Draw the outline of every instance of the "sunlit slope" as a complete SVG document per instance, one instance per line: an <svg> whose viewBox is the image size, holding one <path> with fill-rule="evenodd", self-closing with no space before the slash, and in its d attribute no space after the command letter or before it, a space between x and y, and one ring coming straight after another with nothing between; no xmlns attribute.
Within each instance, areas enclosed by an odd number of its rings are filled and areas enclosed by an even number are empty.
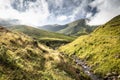
<svg viewBox="0 0 120 80"><path fill-rule="evenodd" d="M12 26L7 28L14 31L19 31L24 33L34 38L41 39L49 39L47 38L52 39L57 39L70 41L74 39L73 37L66 36L61 34L47 31L41 30L37 28L32 27L23 25L15 25L17 26Z"/></svg>
<svg viewBox="0 0 120 80"><path fill-rule="evenodd" d="M54 32L61 33L67 35L77 36L84 35L91 33L97 26L93 26L87 25L86 20L84 19L80 19L66 24L64 25L56 25L58 24L52 25L47 25L39 27L41 29Z"/></svg>
<svg viewBox="0 0 120 80"><path fill-rule="evenodd" d="M81 70L79 75L75 72L78 70L80 70L69 63L67 59L63 58L65 57L61 55L57 52L52 50L45 46L41 45L38 41L34 40L30 37L22 33L16 32L12 32L2 27L0 27L0 80L67 80L78 80L82 79L89 80L89 79Z"/></svg>
<svg viewBox="0 0 120 80"><path fill-rule="evenodd" d="M49 25L41 26L38 28L43 30L55 32L62 30L60 29L63 29L67 27L66 25L59 25L55 24L53 25Z"/></svg>
<svg viewBox="0 0 120 80"><path fill-rule="evenodd" d="M65 28L58 31L56 32L61 33L68 35L72 35L77 36L88 34L93 31L96 27L97 26L91 26L87 25L85 19L81 19L76 21L75 21L65 25L66 27Z"/></svg>
<svg viewBox="0 0 120 80"><path fill-rule="evenodd" d="M95 73L101 76L102 77L108 76L108 74L113 76L113 74L117 76L119 76L120 74L120 16L118 16L114 18L104 25L99 27L92 33L90 35L82 36L77 39L71 43L67 45L60 47L60 50L65 53L69 55L76 55L80 58L86 60L89 66L93 69L94 73Z"/></svg>
<svg viewBox="0 0 120 80"><path fill-rule="evenodd" d="M15 25L17 26L12 26L7 28L13 31L23 32L24 33L30 36L35 39L40 41L41 43L46 45L52 48L56 48L63 44L69 43L70 42L74 40L76 38L71 36L66 36L62 34L52 32L41 30L37 28L32 27L23 25Z"/></svg>

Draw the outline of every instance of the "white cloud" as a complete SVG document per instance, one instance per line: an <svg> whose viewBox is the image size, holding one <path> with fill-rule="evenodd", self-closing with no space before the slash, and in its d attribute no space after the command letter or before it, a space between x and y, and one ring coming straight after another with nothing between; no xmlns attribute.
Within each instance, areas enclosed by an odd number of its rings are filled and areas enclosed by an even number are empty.
<svg viewBox="0 0 120 80"><path fill-rule="evenodd" d="M70 19L71 17L71 21L77 20L75 19L77 18L81 18L79 17L84 18L84 16L85 16L87 12L85 8L88 6L90 0L82 0L80 5L74 9L72 15L69 16ZM76 0L76 2L77 2L77 1Z"/></svg>
<svg viewBox="0 0 120 80"><path fill-rule="evenodd" d="M59 21L63 21L67 19L67 16L63 15L62 16L58 16L57 19Z"/></svg>
<svg viewBox="0 0 120 80"><path fill-rule="evenodd" d="M36 2L28 2L30 3L29 6L30 8L25 12L20 12L17 10L13 9L13 8L10 4L12 3L10 2L15 0L1 0L0 1L0 19L9 20L16 19L20 21L21 23L21 24L37 26L42 25L58 23L57 24L61 23L59 24L65 24L69 22L73 21L77 19L84 18L86 15L88 19L89 17L90 19L89 25L97 25L102 24L109 20L113 17L119 14L120 14L120 0L96 0L91 3L89 3L93 0L36 0ZM94 8L94 7L98 7L97 8L99 12L97 13L93 16L93 12L91 12L91 13L87 11L86 7L88 7L88 5L89 5ZM24 0L19 0L22 1ZM85 14L88 13L87 15Z"/></svg>
<svg viewBox="0 0 120 80"><path fill-rule="evenodd" d="M31 2L30 0L28 6L27 4L25 5L30 7L29 8L26 12L19 12L24 8L22 3L23 3L24 0L17 0L20 1L20 6L19 4L15 2L16 5L18 10L14 9L12 5L11 7L11 2L13 5L13 1L16 1L14 0L1 0L0 5L0 18L3 18L5 20L10 19L10 20L14 19L18 19L21 23L22 24L29 25L33 25L37 26L42 25L58 23L58 24L60 23L65 24L74 20L78 19L82 16L84 16L86 12L85 13L85 8L88 4L87 2L90 0L83 0L85 1L79 0L74 0L76 1L70 0L36 0L36 2ZM21 9L18 9L19 8Z"/></svg>
<svg viewBox="0 0 120 80"><path fill-rule="evenodd" d="M96 0L90 4L92 8L93 7L96 7L97 8L99 12L95 14L95 15L90 17L90 22L87 24L92 25L98 25L106 23L108 21L114 17L120 14L120 0ZM89 15L90 14L86 15L89 16Z"/></svg>
<svg viewBox="0 0 120 80"><path fill-rule="evenodd" d="M48 9L48 5L46 1L45 3L45 0L43 0L39 1L39 0L35 3L33 4L40 4L41 3L42 8L35 7L32 3L31 5L31 9L30 7L29 11L24 12L20 12L14 9L10 6L10 0L1 0L0 5L0 18L5 20L6 18L6 20L9 19L16 19L20 20L21 24L32 25L37 26L38 25L42 25L46 23L44 22L48 19L47 18L50 14Z"/></svg>

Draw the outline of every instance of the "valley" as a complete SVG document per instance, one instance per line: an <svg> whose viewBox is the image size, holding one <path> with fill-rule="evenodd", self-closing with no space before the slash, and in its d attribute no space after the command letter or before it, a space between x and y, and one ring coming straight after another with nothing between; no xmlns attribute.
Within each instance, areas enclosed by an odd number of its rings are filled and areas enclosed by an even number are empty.
<svg viewBox="0 0 120 80"><path fill-rule="evenodd" d="M0 0L0 80L120 80L120 0Z"/></svg>
<svg viewBox="0 0 120 80"><path fill-rule="evenodd" d="M119 49L120 43L120 16L117 16L105 24L99 27L90 34L88 35L78 37L78 38L71 43L68 44L59 48L60 51L67 54L69 56L75 55L81 59L81 60L86 61L86 64L90 67L91 67L93 73L97 75L105 80L119 80L120 72L120 59L119 55L120 47Z"/></svg>
<svg viewBox="0 0 120 80"><path fill-rule="evenodd" d="M86 21L88 20L86 19L80 19L66 24L64 25L60 25L54 24L56 25L49 25L41 26L38 28L45 30L59 33L71 36L77 36L86 35L90 33L99 26L93 26L87 25Z"/></svg>
<svg viewBox="0 0 120 80"><path fill-rule="evenodd" d="M29 36L38 41L42 43L43 44L55 49L56 48L60 46L61 45L67 44L68 43L74 40L76 37L72 36L69 36L58 33L47 31L36 28L30 27L32 26L18 25L14 25L16 26L11 26L7 27L8 29L14 31L14 32L18 31L16 32L21 32L28 35Z"/></svg>
<svg viewBox="0 0 120 80"><path fill-rule="evenodd" d="M69 58L62 56L59 52L49 48L49 47L46 46L41 44L39 41L35 40L32 38L23 33L19 32L13 32L3 27L0 27L0 80L67 80L65 79L70 80L85 80L83 79L89 80L90 78L85 74L84 73L81 68L74 65L73 65L69 59ZM81 71L78 73L76 73L76 71Z"/></svg>
<svg viewBox="0 0 120 80"><path fill-rule="evenodd" d="M120 25L119 20L120 22L120 16L117 16L105 24L95 29L92 33L84 35L82 35L79 37L65 35L58 33L46 31L31 27L32 26L19 25L4 27L0 26L0 80L119 80L120 78L120 53L119 55L120 47Z"/></svg>

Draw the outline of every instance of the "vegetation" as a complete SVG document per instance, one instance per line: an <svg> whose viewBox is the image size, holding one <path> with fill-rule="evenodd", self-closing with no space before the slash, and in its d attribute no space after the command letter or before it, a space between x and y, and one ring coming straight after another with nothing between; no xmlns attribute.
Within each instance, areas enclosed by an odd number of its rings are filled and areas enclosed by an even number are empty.
<svg viewBox="0 0 120 80"><path fill-rule="evenodd" d="M61 25L53 24L55 25L50 25L40 26L39 28L43 30L55 32L59 31L67 27L66 25Z"/></svg>
<svg viewBox="0 0 120 80"><path fill-rule="evenodd" d="M85 19L80 19L82 20L78 20L73 22L66 25L67 27L57 32L69 35L77 35L75 36L80 35L78 36L83 35L90 33L91 31L91 30L90 26L86 25Z"/></svg>
<svg viewBox="0 0 120 80"><path fill-rule="evenodd" d="M119 77L117 76L120 76L120 15L114 18L104 25L99 27L92 33L88 35L84 36L82 36L77 39L71 43L67 45L60 47L59 50L65 53L70 56L75 55L76 55L81 59L85 60L90 67L91 67L93 72L106 80L111 80L113 79L118 80Z"/></svg>
<svg viewBox="0 0 120 80"><path fill-rule="evenodd" d="M42 43L49 46L54 48L57 47L58 47L64 43L67 43L72 41L76 38L71 36L66 36L62 34L51 32L46 31L35 28L29 26L21 25L15 25L17 26L12 26L7 28L13 31L23 32L23 33L28 35L35 39L40 41ZM57 42L58 42L58 44L54 43Z"/></svg>
<svg viewBox="0 0 120 80"><path fill-rule="evenodd" d="M67 35L77 36L84 35L91 33L97 26L91 26L87 25L85 19L79 19L81 20L77 20L73 22L69 23L65 25L48 25L40 27L39 28L44 30L56 32L61 33Z"/></svg>
<svg viewBox="0 0 120 80"><path fill-rule="evenodd" d="M70 60L61 55L56 51L54 51L45 46L41 45L38 41L34 40L30 37L22 33L16 32L12 32L2 27L0 27L0 80L90 80L82 71L82 70L71 64ZM79 72L81 73L76 73L77 70L81 71ZM63 66L65 67L62 67Z"/></svg>

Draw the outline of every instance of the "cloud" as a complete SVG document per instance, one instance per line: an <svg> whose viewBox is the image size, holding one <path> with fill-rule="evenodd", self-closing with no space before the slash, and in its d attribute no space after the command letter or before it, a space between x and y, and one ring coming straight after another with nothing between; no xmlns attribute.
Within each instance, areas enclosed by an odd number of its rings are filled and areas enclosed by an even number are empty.
<svg viewBox="0 0 120 80"><path fill-rule="evenodd" d="M90 25L98 25L106 23L108 21L114 17L120 14L120 0L96 0L91 3L90 4L91 7L94 8L96 7L98 11L97 14L96 12L94 16L90 15L92 14L92 12L87 14L87 17L90 18L90 22L87 23Z"/></svg>
<svg viewBox="0 0 120 80"><path fill-rule="evenodd" d="M63 21L67 19L67 16L61 15L63 16L58 16L57 19L59 21Z"/></svg>
<svg viewBox="0 0 120 80"><path fill-rule="evenodd" d="M11 19L16 19L20 21L20 24L31 25L37 26L42 25L58 23L59 24L65 24L78 19L83 18L84 18L86 13L87 13L86 8L90 0L1 0L0 5L0 18L5 19L3 20L8 19L13 20Z"/></svg>
<svg viewBox="0 0 120 80"><path fill-rule="evenodd" d="M81 3L79 5L79 6L74 9L72 13L69 17L71 18L71 21L73 21L77 19L84 18L85 18L86 15L88 11L87 12L87 8L89 4L91 1L92 0L80 0ZM80 2L77 2L75 3L79 3Z"/></svg>
<svg viewBox="0 0 120 80"><path fill-rule="evenodd" d="M33 4L32 2L30 5L30 9L28 11L22 12L19 11L13 8L10 3L12 2L9 0L1 0L0 5L0 18L5 20L12 19L10 20L15 19L16 19L20 21L20 24L33 25L33 26L42 25L46 23L44 22L48 19L47 18L50 14L48 9L48 5L46 1L44 0L40 0L42 1L37 0L36 3ZM42 4L41 7L42 5L42 9L39 5L39 8L34 6L39 4Z"/></svg>
<svg viewBox="0 0 120 80"><path fill-rule="evenodd" d="M0 5L0 19L7 20L19 20L20 24L30 25L34 26L38 26L50 24L65 24L78 19L85 18L89 18L90 20L91 21L87 24L93 25L97 25L102 24L109 20L113 17L119 14L120 14L120 0L5 0L1 0ZM20 1L20 3L18 2ZM26 1L28 2L25 2Z"/></svg>

